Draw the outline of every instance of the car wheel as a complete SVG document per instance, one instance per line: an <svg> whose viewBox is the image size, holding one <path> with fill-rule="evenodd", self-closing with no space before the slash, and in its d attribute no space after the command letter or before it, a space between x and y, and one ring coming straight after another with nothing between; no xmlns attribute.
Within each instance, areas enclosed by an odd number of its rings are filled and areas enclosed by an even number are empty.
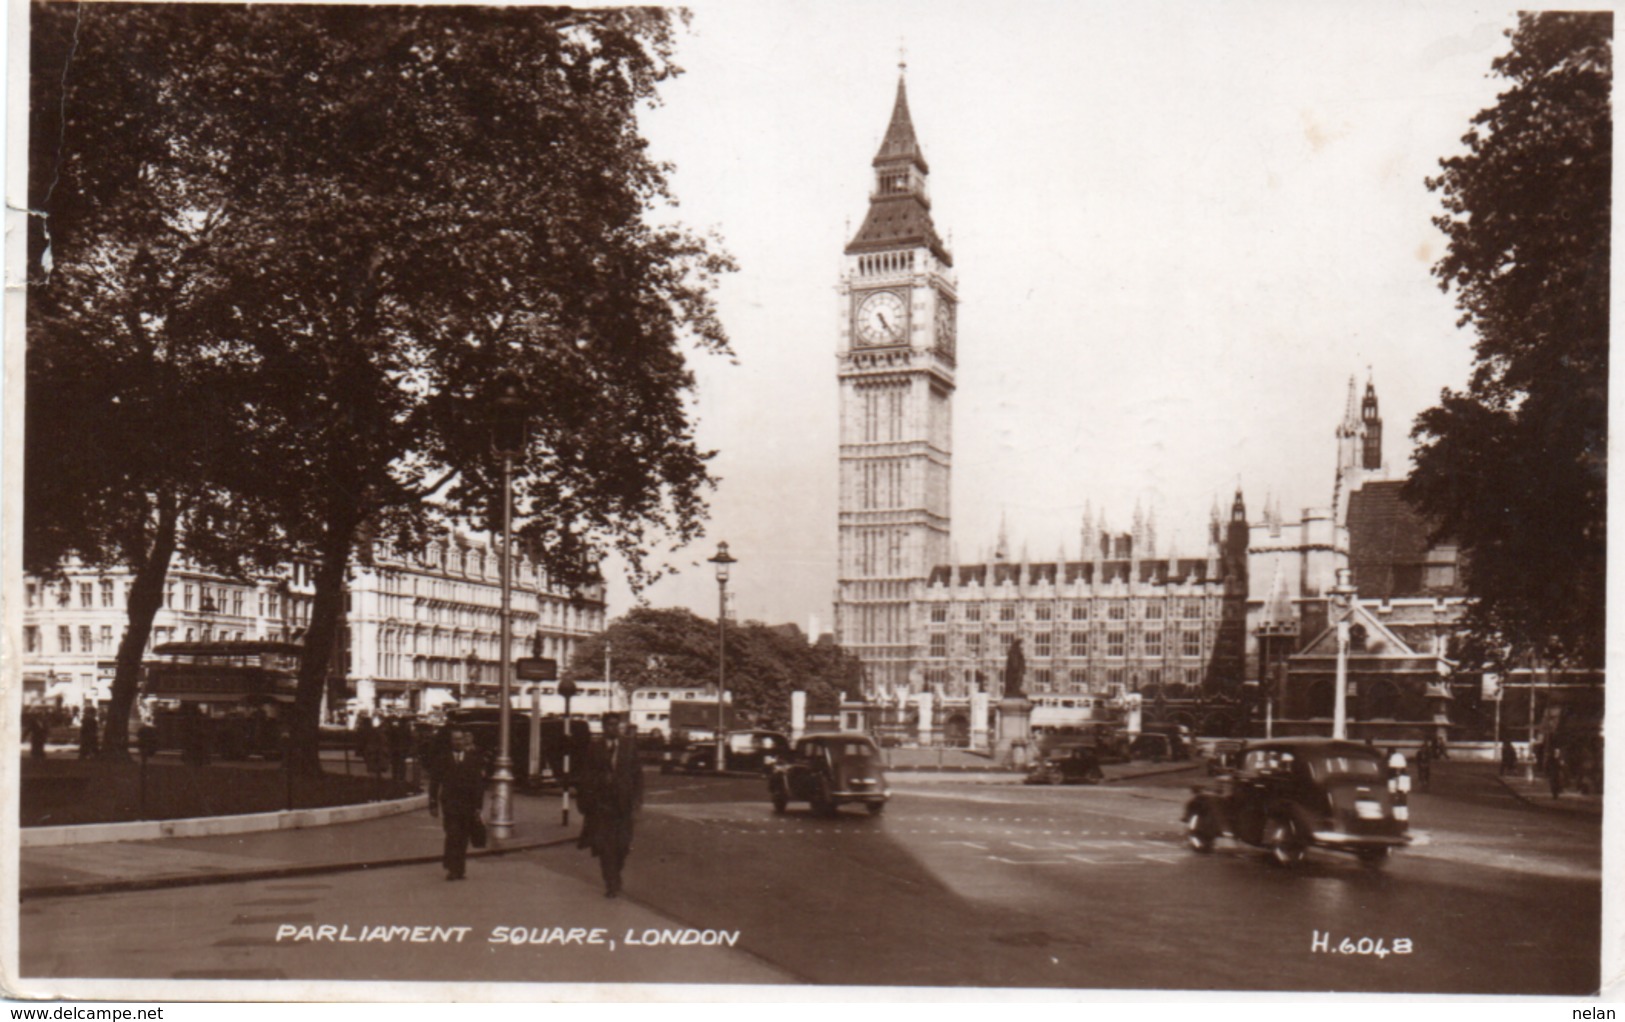
<svg viewBox="0 0 1625 1022"><path fill-rule="evenodd" d="M1357 853L1359 860L1363 866L1369 869L1380 869L1388 859L1390 850L1385 846L1360 849Z"/></svg>
<svg viewBox="0 0 1625 1022"><path fill-rule="evenodd" d="M1205 854L1213 851L1217 835L1217 829L1209 811L1202 809L1192 811L1186 822L1187 826L1187 843L1194 852Z"/></svg>
<svg viewBox="0 0 1625 1022"><path fill-rule="evenodd" d="M1278 817L1270 821L1266 828L1265 843L1269 850L1272 859L1277 865L1288 868L1293 867L1301 863L1306 858L1306 848L1298 829L1292 820Z"/></svg>
<svg viewBox="0 0 1625 1022"><path fill-rule="evenodd" d="M776 814L782 814L786 812L788 804L788 794L783 785L774 783L771 787L771 794L773 809Z"/></svg>
<svg viewBox="0 0 1625 1022"><path fill-rule="evenodd" d="M1096 784L1101 783L1104 778L1104 774L1100 767L1097 765L1089 768L1085 776L1085 780L1091 784Z"/></svg>
<svg viewBox="0 0 1625 1022"><path fill-rule="evenodd" d="M878 816L882 814L885 808L885 802L871 802L866 805L870 816Z"/></svg>

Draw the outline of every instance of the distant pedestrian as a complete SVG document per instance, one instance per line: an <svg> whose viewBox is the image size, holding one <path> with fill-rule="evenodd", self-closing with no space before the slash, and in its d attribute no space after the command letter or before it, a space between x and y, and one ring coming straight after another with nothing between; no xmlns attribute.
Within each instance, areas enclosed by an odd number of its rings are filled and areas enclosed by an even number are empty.
<svg viewBox="0 0 1625 1022"><path fill-rule="evenodd" d="M80 742L79 755L80 759L93 758L99 756L99 737L98 718L95 706L87 703L81 716L80 727Z"/></svg>
<svg viewBox="0 0 1625 1022"><path fill-rule="evenodd" d="M211 754L211 736L207 719L200 711L195 703L184 704L182 714L181 735L183 759L186 764L199 767L209 765Z"/></svg>
<svg viewBox="0 0 1625 1022"><path fill-rule="evenodd" d="M419 761L423 764L428 794L428 809L431 816L439 816L441 792L441 773L451 750L451 729L449 725L434 728L420 735L418 746Z"/></svg>
<svg viewBox="0 0 1625 1022"><path fill-rule="evenodd" d="M1561 747L1554 744L1550 747L1547 758L1546 773L1551 797L1556 800L1562 793L1564 786L1566 765L1564 753Z"/></svg>
<svg viewBox="0 0 1625 1022"><path fill-rule="evenodd" d="M392 780L403 783L406 779L406 765L411 752L412 739L410 723L403 717L397 717L390 723L387 734L387 744Z"/></svg>
<svg viewBox="0 0 1625 1022"><path fill-rule="evenodd" d="M622 715L612 711L602 717L603 735L590 748L580 775L580 801L584 820L578 847L587 848L599 859L606 897L617 898L622 888L622 872L633 841L633 817L642 800L642 771L633 736L621 734Z"/></svg>
<svg viewBox="0 0 1625 1022"><path fill-rule="evenodd" d="M39 711L34 711L27 714L25 720L25 727L30 745L30 755L32 759L41 760L46 759L46 745L49 734L49 726L43 713Z"/></svg>
<svg viewBox="0 0 1625 1022"><path fill-rule="evenodd" d="M365 764L367 772L376 779L381 779L387 767L389 758L387 737L382 727L376 726L371 716L362 717L358 725L356 739L357 751Z"/></svg>
<svg viewBox="0 0 1625 1022"><path fill-rule="evenodd" d="M442 864L448 881L465 879L467 848L471 843L478 849L486 845L485 825L480 818L488 772L484 758L475 747L470 733L460 729L451 731L449 749L438 771L440 778L440 814L444 835Z"/></svg>
<svg viewBox="0 0 1625 1022"><path fill-rule="evenodd" d="M1502 744L1501 757L1501 775L1509 775L1515 773L1518 759L1516 750L1511 740L1504 740Z"/></svg>
<svg viewBox="0 0 1625 1022"><path fill-rule="evenodd" d="M1424 741L1418 748L1415 759L1416 771L1416 780L1419 791L1427 791L1430 785L1431 771L1431 766L1434 754L1431 741Z"/></svg>

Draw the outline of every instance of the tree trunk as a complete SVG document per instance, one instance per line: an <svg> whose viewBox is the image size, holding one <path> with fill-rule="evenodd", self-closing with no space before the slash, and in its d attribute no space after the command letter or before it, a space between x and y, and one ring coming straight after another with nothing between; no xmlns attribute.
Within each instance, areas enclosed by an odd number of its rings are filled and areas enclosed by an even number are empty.
<svg viewBox="0 0 1625 1022"><path fill-rule="evenodd" d="M179 517L179 502L173 491L165 489L157 495L158 518L152 541L132 583L127 608L127 629L120 643L110 701L101 748L101 757L110 760L129 760L129 717L137 696L142 662L156 613L162 604L167 573L177 545L177 525Z"/></svg>
<svg viewBox="0 0 1625 1022"><path fill-rule="evenodd" d="M354 512L346 509L330 515L318 555L312 611L299 668L293 718L290 730L289 768L300 774L320 773L319 736L321 702L342 618L346 572L358 522Z"/></svg>

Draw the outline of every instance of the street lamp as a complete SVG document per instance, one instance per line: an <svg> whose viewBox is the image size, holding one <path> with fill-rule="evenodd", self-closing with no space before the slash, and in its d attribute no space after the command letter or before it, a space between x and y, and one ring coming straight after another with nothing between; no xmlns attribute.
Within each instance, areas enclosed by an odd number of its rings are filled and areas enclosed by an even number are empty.
<svg viewBox="0 0 1625 1022"><path fill-rule="evenodd" d="M527 409L518 375L504 371L495 380L497 395L492 402L491 425L493 451L502 461L502 553L500 561L501 604L500 609L500 668L498 753L493 772L493 817L490 828L493 838L504 839L511 837L513 828L512 803L514 777L511 744L512 631L511 613L512 472L513 460L522 454L527 445Z"/></svg>
<svg viewBox="0 0 1625 1022"><path fill-rule="evenodd" d="M1330 591L1333 603L1338 615L1336 623L1337 647L1333 732L1333 739L1346 739L1346 713L1348 660L1350 633L1349 613L1356 590L1350 582L1350 569L1343 568L1337 570L1337 581Z"/></svg>
<svg viewBox="0 0 1625 1022"><path fill-rule="evenodd" d="M719 660L716 750L716 772L723 773L725 766L725 712L724 699L726 690L725 645L726 589L731 565L738 562L729 553L726 541L719 543L717 554L708 560L716 566L716 575L719 586Z"/></svg>

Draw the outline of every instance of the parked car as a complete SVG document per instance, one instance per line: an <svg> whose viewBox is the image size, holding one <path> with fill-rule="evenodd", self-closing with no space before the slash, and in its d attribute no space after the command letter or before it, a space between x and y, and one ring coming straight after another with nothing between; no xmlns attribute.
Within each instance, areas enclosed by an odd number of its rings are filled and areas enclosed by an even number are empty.
<svg viewBox="0 0 1625 1022"><path fill-rule="evenodd" d="M1208 776L1216 776L1234 770L1239 764L1239 755L1244 743L1237 740L1219 740L1211 743L1205 751L1206 769Z"/></svg>
<svg viewBox="0 0 1625 1022"><path fill-rule="evenodd" d="M780 732L756 729L732 731L725 734L725 768L730 771L764 771L789 751L789 738ZM662 764L663 773L678 770L689 772L715 771L716 747L714 736L703 742L691 735L689 743L684 748L677 750Z"/></svg>
<svg viewBox="0 0 1625 1022"><path fill-rule="evenodd" d="M889 795L881 752L872 739L863 734L833 733L806 736L796 742L790 754L774 764L768 776L768 789L775 813L784 813L790 801L807 801L815 813L832 814L844 803L864 804L872 815L879 815L883 811Z"/></svg>
<svg viewBox="0 0 1625 1022"><path fill-rule="evenodd" d="M1276 864L1292 867L1302 861L1311 847L1353 853L1367 866L1380 866L1392 849L1409 844L1407 806L1397 805L1387 787L1387 767L1380 752L1363 744L1332 739L1296 738L1248 742L1241 750L1236 770L1212 786L1196 789L1184 809L1188 845L1198 853L1210 852L1221 835L1268 850Z"/></svg>
<svg viewBox="0 0 1625 1022"><path fill-rule="evenodd" d="M1032 766L1025 779L1026 784L1046 784L1053 785L1075 783L1099 784L1104 777L1099 760L1092 746L1079 743L1052 747L1049 752Z"/></svg>

